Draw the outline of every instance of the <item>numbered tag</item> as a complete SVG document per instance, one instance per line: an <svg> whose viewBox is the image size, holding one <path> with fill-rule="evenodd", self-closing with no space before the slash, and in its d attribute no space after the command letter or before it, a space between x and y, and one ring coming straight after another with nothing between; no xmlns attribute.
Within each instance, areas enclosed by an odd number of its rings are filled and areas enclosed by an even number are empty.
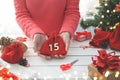
<svg viewBox="0 0 120 80"><path fill-rule="evenodd" d="M49 47L50 51L58 51L59 49L59 43L55 43L53 44L49 44Z"/></svg>

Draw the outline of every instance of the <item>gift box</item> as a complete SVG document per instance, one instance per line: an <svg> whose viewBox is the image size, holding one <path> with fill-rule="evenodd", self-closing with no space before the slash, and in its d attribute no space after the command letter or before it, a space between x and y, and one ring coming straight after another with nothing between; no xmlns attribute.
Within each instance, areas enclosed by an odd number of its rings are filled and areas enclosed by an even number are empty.
<svg viewBox="0 0 120 80"><path fill-rule="evenodd" d="M86 31L80 32L76 32L76 33L73 37L74 40L78 41L82 42L80 41L84 41L90 39L92 36L91 32L89 32L85 30Z"/></svg>
<svg viewBox="0 0 120 80"><path fill-rule="evenodd" d="M105 74L101 74L93 64L89 64L91 65L88 65L88 76L93 80L120 80L120 69L118 70L113 71L109 70L106 70Z"/></svg>
<svg viewBox="0 0 120 80"><path fill-rule="evenodd" d="M92 64L88 65L88 76L94 80L120 80L120 57L115 55L115 52L112 52L108 53L104 50L98 50L98 52L99 54L95 56L92 57Z"/></svg>

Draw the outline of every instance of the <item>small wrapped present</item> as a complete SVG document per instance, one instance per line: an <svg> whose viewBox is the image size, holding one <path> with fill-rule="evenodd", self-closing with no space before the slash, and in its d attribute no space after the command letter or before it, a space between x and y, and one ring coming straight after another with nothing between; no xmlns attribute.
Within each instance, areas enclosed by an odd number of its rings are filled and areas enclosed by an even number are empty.
<svg viewBox="0 0 120 80"><path fill-rule="evenodd" d="M94 80L120 80L120 60L119 56L115 56L115 52L106 53L106 51L104 50L98 50L99 55L97 56L93 56L92 59L93 63L89 65L88 66L88 76Z"/></svg>
<svg viewBox="0 0 120 80"><path fill-rule="evenodd" d="M0 65L0 80L21 80L21 79L12 73L6 68L4 66Z"/></svg>
<svg viewBox="0 0 120 80"><path fill-rule="evenodd" d="M90 39L92 37L91 32L89 32L85 30L86 31L80 32L76 32L76 33L73 38L75 39L73 40L80 41L80 42L83 41Z"/></svg>

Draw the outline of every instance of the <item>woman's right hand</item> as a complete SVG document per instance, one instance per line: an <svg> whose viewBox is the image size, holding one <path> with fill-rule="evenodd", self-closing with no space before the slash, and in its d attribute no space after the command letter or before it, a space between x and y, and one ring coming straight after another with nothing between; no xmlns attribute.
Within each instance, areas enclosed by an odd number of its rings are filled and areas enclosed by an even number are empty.
<svg viewBox="0 0 120 80"><path fill-rule="evenodd" d="M49 56L48 56L40 54L40 50L43 44L48 38L45 34L35 34L33 40L34 47L33 45L34 52L35 52L40 56L46 59L51 59L53 57Z"/></svg>

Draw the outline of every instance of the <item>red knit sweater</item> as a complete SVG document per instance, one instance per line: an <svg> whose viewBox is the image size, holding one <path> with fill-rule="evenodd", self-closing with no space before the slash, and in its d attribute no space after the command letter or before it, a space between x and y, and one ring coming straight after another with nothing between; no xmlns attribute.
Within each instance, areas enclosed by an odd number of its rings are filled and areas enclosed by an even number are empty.
<svg viewBox="0 0 120 80"><path fill-rule="evenodd" d="M79 21L80 16L79 9L79 0L14 0L15 11L16 13L16 18L17 22L23 31L29 38L33 38L33 37L35 33L39 33L48 34L54 31L60 33L66 31L70 32L72 36L76 29Z"/></svg>

